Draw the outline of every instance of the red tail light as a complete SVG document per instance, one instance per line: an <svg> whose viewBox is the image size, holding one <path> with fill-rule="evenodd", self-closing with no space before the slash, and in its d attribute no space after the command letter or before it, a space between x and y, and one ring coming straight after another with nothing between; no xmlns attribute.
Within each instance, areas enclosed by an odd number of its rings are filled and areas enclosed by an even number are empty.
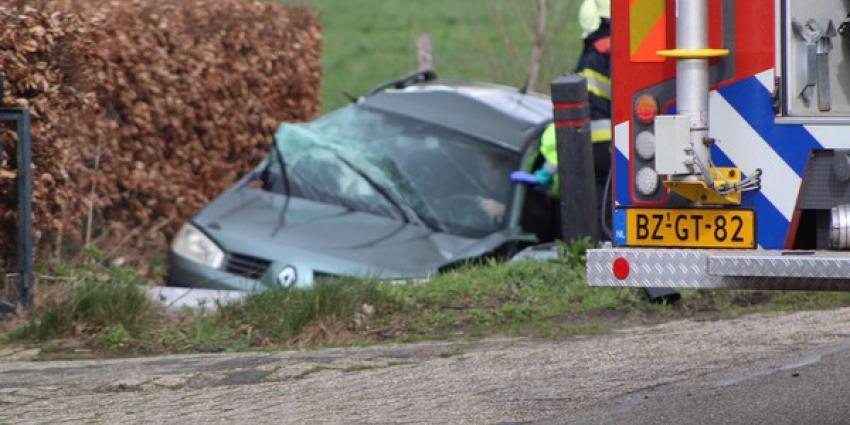
<svg viewBox="0 0 850 425"><path fill-rule="evenodd" d="M612 271L615 277L619 280L623 280L627 279L630 273L630 265L628 261L624 258L620 257L615 260L612 267Z"/></svg>
<svg viewBox="0 0 850 425"><path fill-rule="evenodd" d="M647 95L642 95L636 100L634 110L635 108L635 114L640 122L647 125L652 124L659 111L659 105L657 100L653 96Z"/></svg>

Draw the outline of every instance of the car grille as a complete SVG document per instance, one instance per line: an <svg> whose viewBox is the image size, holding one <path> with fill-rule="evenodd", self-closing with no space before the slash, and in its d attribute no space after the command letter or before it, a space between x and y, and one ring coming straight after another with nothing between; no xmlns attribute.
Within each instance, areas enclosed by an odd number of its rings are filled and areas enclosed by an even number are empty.
<svg viewBox="0 0 850 425"><path fill-rule="evenodd" d="M252 279L259 279L267 270L271 263L270 261L246 255L230 253L227 257L224 267L224 270L230 273Z"/></svg>
<svg viewBox="0 0 850 425"><path fill-rule="evenodd" d="M330 273L319 271L314 270L313 275L314 282L321 280L337 279L343 277L342 275Z"/></svg>

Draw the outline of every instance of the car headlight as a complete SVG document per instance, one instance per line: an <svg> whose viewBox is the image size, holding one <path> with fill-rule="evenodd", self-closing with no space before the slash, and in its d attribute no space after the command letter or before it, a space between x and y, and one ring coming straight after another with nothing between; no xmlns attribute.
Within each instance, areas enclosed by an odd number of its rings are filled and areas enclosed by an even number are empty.
<svg viewBox="0 0 850 425"><path fill-rule="evenodd" d="M172 243L172 251L179 256L216 269L220 268L224 262L225 254L211 239L193 225L187 223L179 230Z"/></svg>

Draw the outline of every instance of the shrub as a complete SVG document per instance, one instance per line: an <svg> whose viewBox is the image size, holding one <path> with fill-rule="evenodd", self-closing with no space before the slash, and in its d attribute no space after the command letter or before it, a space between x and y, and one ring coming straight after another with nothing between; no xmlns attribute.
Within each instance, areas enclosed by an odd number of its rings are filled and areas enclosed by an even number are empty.
<svg viewBox="0 0 850 425"><path fill-rule="evenodd" d="M42 243L80 242L92 226L120 237L141 226L168 233L263 158L278 122L310 120L318 111L321 41L317 17L304 7L245 0L67 0L45 1L14 0L0 6L0 69L6 73L4 103L29 107L33 114L34 213L36 229ZM7 234L14 234L16 203L14 180L0 178L0 219ZM14 134L0 131L0 141L9 159L14 159ZM9 254L13 239L1 246Z"/></svg>

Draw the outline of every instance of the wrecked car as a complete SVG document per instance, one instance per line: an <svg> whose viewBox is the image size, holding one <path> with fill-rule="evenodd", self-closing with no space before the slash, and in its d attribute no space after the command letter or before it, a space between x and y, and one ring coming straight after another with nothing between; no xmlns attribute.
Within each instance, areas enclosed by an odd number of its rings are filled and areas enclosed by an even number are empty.
<svg viewBox="0 0 850 425"><path fill-rule="evenodd" d="M267 158L184 225L173 240L167 281L171 285L248 291L280 287L308 286L322 277L351 276L399 280L422 279L461 264L492 257L506 257L527 246L552 239L557 231L555 209L546 195L511 184L509 175L524 164L533 169L540 135L552 120L552 108L549 97L498 85L442 82L429 73L420 73L382 85L351 104L308 123L280 125Z"/></svg>

